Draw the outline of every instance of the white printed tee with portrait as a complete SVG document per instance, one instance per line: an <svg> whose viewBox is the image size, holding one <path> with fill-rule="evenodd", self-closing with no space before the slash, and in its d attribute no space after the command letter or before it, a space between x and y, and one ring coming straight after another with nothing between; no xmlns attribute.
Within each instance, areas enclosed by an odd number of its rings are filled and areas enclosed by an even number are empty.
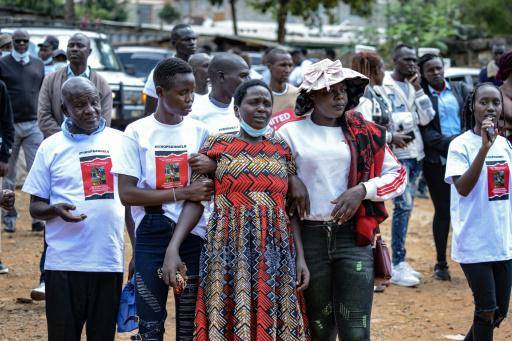
<svg viewBox="0 0 512 341"><path fill-rule="evenodd" d="M510 169L512 162L512 150L505 138L498 136L488 152L477 182L471 192L465 197L458 193L453 182L453 177L462 176L470 167L482 145L482 138L471 131L467 131L453 140L450 144L447 159L445 181L451 185L451 221L453 229L452 242L452 260L461 263L474 263L500 261L512 259L512 203L510 193L512 182L510 175Z"/></svg>
<svg viewBox="0 0 512 341"><path fill-rule="evenodd" d="M229 105L230 106L222 107L213 103L209 96L204 96L198 97L196 96L193 103L192 110L189 117L202 122L206 125L210 135L213 135L226 133L231 134L239 132L240 126L239 121L234 112L234 106L233 99Z"/></svg>
<svg viewBox="0 0 512 341"><path fill-rule="evenodd" d="M168 125L160 122L152 115L142 118L128 125L124 133L121 151L121 157L114 164L112 172L119 174L131 176L138 179L137 188L162 189L181 188L190 184L191 172L188 162L190 154L197 153L208 136L208 132L204 124L188 117L184 118L178 125ZM171 196L169 202L162 205L164 215L177 223L184 201L172 202ZM144 206L132 206L132 215L137 228L145 215ZM203 216L197 226L193 229L192 233L204 238L206 222Z"/></svg>
<svg viewBox="0 0 512 341"><path fill-rule="evenodd" d="M75 215L85 214L87 218L80 222L75 223L65 222L60 216L46 221L45 236L48 247L46 253L45 270L96 272L123 272L124 236L124 208L120 201L117 189L117 178L111 171L113 161L119 157L119 147L122 142L122 132L106 127L103 131L75 140L59 132L44 140L38 150L33 164L23 186L23 192L49 200L49 204L65 203L77 206L71 213Z"/></svg>

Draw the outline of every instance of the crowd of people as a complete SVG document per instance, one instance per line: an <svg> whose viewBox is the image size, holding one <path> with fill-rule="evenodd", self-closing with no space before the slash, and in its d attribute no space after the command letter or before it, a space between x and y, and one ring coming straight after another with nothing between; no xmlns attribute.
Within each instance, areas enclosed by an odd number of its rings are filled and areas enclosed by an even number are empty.
<svg viewBox="0 0 512 341"><path fill-rule="evenodd" d="M190 26L179 23L170 33L176 56L160 61L148 76L146 87L146 116L128 125L124 132L109 128L113 101L109 84L86 63L92 50L89 39L81 33L73 34L63 52L56 37L48 36L39 47L39 59L28 52L30 37L23 29L0 37L0 115L1 122L0 175L4 180L0 199L4 232L15 233L18 215L15 206L16 161L23 147L28 173L22 189L29 194L33 231L44 231L40 283L30 294L33 299L46 301L48 340L79 340L85 323L88 340L114 340L121 300L124 268L124 227L130 239L133 253L127 273L134 286L136 314L124 318L137 322L137 340L164 340L168 288L173 287L176 316L176 340L369 340L373 295L390 284L413 287L421 284L422 275L408 263L405 245L418 180L423 173L434 208L432 234L436 249L432 275L439 281L451 281L447 258L448 234L453 227L451 258L460 264L474 297L475 315L465 340L493 340L493 331L507 315L512 283L512 202L510 198L512 153L512 54L503 44L492 47L495 58L480 73L487 78L470 90L464 83L445 80L442 56L434 54L417 55L416 48L401 43L392 50L392 72L385 73L385 60L376 52L360 52L353 55L351 68L344 67L331 51L318 63L307 59L307 51L275 47L265 51L263 59L267 69L261 76L252 75L249 56L241 52L197 53L197 36ZM391 232L392 272L389 279L375 276L374 239L387 215L384 201L393 200ZM9 271L0 261L0 274Z"/></svg>

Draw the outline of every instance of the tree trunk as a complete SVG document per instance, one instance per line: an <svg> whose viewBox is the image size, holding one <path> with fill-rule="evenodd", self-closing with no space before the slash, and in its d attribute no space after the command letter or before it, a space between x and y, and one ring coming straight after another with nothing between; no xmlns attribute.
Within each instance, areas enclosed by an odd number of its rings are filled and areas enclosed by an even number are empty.
<svg viewBox="0 0 512 341"><path fill-rule="evenodd" d="M285 28L288 11L287 5L288 1L289 0L279 0L279 6L277 12L277 22L278 26L277 35L277 40L279 44L285 44L286 26Z"/></svg>
<svg viewBox="0 0 512 341"><path fill-rule="evenodd" d="M66 0L65 7L65 18L68 23L71 23L75 21L75 11L74 0Z"/></svg>
<svg viewBox="0 0 512 341"><path fill-rule="evenodd" d="M230 0L231 13L233 26L233 31L235 36L238 36L237 18L236 11L236 0Z"/></svg>

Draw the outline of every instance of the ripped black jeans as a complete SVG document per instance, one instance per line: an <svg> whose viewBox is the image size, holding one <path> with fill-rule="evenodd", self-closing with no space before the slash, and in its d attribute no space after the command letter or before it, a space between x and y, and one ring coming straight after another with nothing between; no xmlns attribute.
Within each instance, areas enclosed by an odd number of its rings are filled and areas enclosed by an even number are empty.
<svg viewBox="0 0 512 341"><path fill-rule="evenodd" d="M473 294L475 307L475 311L472 325L464 341L489 341L493 340L493 331L501 322L506 316L508 311L511 292L512 280L512 260L503 261L489 262L467 264L461 264L462 271L463 270Z"/></svg>
<svg viewBox="0 0 512 341"><path fill-rule="evenodd" d="M157 269L162 267L166 251L175 227L175 223L159 211L150 212L146 209L147 213L139 225L136 232L135 255L135 274L137 314L139 318L139 333L132 340L144 340L159 341L163 340L165 320L167 316L166 305L169 289L162 279L158 278ZM176 340L185 341L193 338L199 267L199 260L203 239L190 233L181 246L179 251L182 261L186 264L188 281L186 289L179 297L175 297L176 317Z"/></svg>
<svg viewBox="0 0 512 341"><path fill-rule="evenodd" d="M342 225L326 222L303 221L302 238L306 262L311 275L309 287L305 292L306 307L309 324L313 340L324 341L336 340L337 335L342 341L365 341L370 340L370 323L373 295L374 270L373 265L373 253L370 245L361 247L356 245L354 228L352 222Z"/></svg>

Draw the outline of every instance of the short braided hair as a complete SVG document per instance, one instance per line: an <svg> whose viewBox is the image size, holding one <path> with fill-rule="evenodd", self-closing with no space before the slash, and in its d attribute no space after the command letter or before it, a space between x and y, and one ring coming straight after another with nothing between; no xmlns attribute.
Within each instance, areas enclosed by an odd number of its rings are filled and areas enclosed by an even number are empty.
<svg viewBox="0 0 512 341"><path fill-rule="evenodd" d="M373 81L377 76L379 68L381 61L381 57L377 53L373 52L360 52L355 54L352 60L352 69L364 75Z"/></svg>
<svg viewBox="0 0 512 341"><path fill-rule="evenodd" d="M159 86L167 90L171 88L173 79L177 73L178 74L193 73L192 69L189 64L181 59L172 57L163 60L158 63L154 70L153 79L155 86Z"/></svg>
<svg viewBox="0 0 512 341"><path fill-rule="evenodd" d="M502 103L503 103L503 96L499 88L492 83L487 82L477 84L467 97L464 103L462 114L462 125L463 131L471 130L475 127L476 123L474 112L476 98L479 90L484 87L492 87L498 90L500 94Z"/></svg>

